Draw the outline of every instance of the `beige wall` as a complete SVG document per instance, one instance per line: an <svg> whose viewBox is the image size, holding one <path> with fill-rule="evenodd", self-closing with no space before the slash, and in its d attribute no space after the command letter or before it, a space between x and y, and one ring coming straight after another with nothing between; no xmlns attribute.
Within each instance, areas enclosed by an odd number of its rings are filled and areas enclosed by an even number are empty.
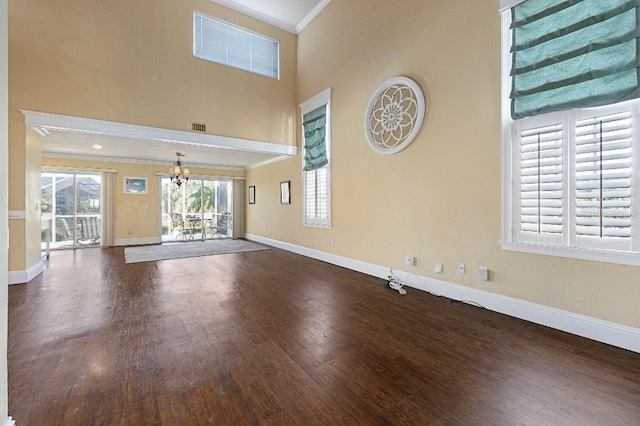
<svg viewBox="0 0 640 426"><path fill-rule="evenodd" d="M206 123L212 134L291 145L295 144L296 36L217 5L208 0L156 0L151 8L148 2L120 0L99 3L74 0L47 2L32 0L14 0L9 6L9 104L10 210L26 211L30 218L35 203L39 200L40 184L32 177L39 173L37 157L29 148L22 109L178 130L190 130L191 121ZM195 58L192 53L193 11L205 13L277 39L280 43L280 81L233 69ZM17 243L11 247L9 271L27 270L39 255L39 235L33 219L11 223L11 239ZM121 217L139 217L141 203L155 204L156 182L151 179L149 196L128 196L115 210ZM157 223L145 222L140 226L132 227L132 234L126 234L126 227L116 228L115 238L137 238L157 235ZM154 173L154 168L123 165L121 169L127 174Z"/></svg>
<svg viewBox="0 0 640 426"><path fill-rule="evenodd" d="M26 189L27 187L25 211L26 215L25 224L25 247L26 251L25 256L27 268L37 264L41 259L41 213L40 209L41 195L41 140L39 134L28 128L26 138L26 148L27 153L26 162Z"/></svg>
<svg viewBox="0 0 640 426"><path fill-rule="evenodd" d="M8 304L8 258L7 254L8 210L8 173L6 172L8 163L8 34L7 28L8 10L8 0L0 0L0 255L0 390L0 422L4 422L8 415L7 350Z"/></svg>
<svg viewBox="0 0 640 426"><path fill-rule="evenodd" d="M159 179L156 173L165 173L169 166L115 163L94 161L84 161L56 158L50 158L44 157L42 161L42 166L48 169L56 169L63 170L77 168L90 168L98 170L116 170L114 194L115 199L114 206L114 240L160 238L161 234L160 230ZM123 180L125 176L148 178L148 194L125 194L123 190ZM241 171L217 170L208 170L195 168L190 170L193 175L225 178L242 177L245 173Z"/></svg>
<svg viewBox="0 0 640 426"><path fill-rule="evenodd" d="M497 0L406 0L400 3L381 0L334 0L298 36L298 103L328 87L333 87L332 196L333 227L330 231L302 227L301 157L248 172L246 185L256 185L257 203L248 207L247 232L442 280L454 280L456 262L466 262L467 273L456 278L459 284L640 328L638 268L502 251L499 245L501 209L500 26ZM412 145L403 152L389 156L377 155L366 143L363 130L364 114L370 97L380 84L397 74L411 77L421 85L427 98L428 112L422 131ZM292 179L292 206L281 206L278 200L278 181ZM492 274L490 282L478 281L476 272L479 266L488 266ZM416 255L417 266L404 265L405 255ZM443 275L433 273L436 261L446 266Z"/></svg>
<svg viewBox="0 0 640 426"><path fill-rule="evenodd" d="M204 122L219 135L289 144L293 144L293 123L295 84L296 36L219 6L208 0L157 0L152 3L126 0L117 0L100 3L72 0L45 2L34 0L11 1L10 14L10 105L13 111L23 109L179 130L190 130L190 121ZM281 79L277 81L198 59L193 56L193 11L198 11L262 33L279 40L281 56ZM246 125L249 118L253 125Z"/></svg>

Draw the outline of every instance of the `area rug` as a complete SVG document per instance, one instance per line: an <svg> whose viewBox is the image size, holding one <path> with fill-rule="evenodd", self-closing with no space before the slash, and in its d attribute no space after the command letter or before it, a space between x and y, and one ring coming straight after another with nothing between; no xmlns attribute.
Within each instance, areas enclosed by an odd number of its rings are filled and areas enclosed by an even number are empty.
<svg viewBox="0 0 640 426"><path fill-rule="evenodd" d="M238 239L220 239L216 240L178 243L167 243L159 245L154 245L135 247L129 247L125 248L125 260L126 264L152 261L185 258L253 251L267 250L269 247L249 241Z"/></svg>

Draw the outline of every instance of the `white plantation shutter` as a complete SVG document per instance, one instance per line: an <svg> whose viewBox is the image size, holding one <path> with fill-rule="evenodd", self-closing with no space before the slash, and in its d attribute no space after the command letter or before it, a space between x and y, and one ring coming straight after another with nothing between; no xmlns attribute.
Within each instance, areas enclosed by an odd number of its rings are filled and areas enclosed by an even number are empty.
<svg viewBox="0 0 640 426"><path fill-rule="evenodd" d="M517 175L514 187L515 241L581 249L602 249L628 252L634 250L633 243L640 235L634 230L635 212L633 193L634 178L633 165L633 123L640 118L635 116L640 110L628 102L611 106L552 114L519 121L515 128Z"/></svg>
<svg viewBox="0 0 640 426"><path fill-rule="evenodd" d="M592 117L580 120L576 124L576 214L576 235L598 238L613 238L631 240L631 208L632 204L631 193L632 169L631 114L628 110L607 115Z"/></svg>
<svg viewBox="0 0 640 426"><path fill-rule="evenodd" d="M327 168L326 166L319 169L305 172L305 222L309 224L313 223L317 224L322 222L328 220L328 189Z"/></svg>
<svg viewBox="0 0 640 426"><path fill-rule="evenodd" d="M311 171L305 172L306 181L305 190L305 221L315 219L316 215L316 171Z"/></svg>
<svg viewBox="0 0 640 426"><path fill-rule="evenodd" d="M323 167L323 168L316 170L316 179L317 183L316 190L316 217L321 220L326 220L328 217L328 202L327 198L328 192L327 167Z"/></svg>
<svg viewBox="0 0 640 426"><path fill-rule="evenodd" d="M520 231L524 234L561 234L563 230L563 131L561 123L521 131L520 137Z"/></svg>
<svg viewBox="0 0 640 426"><path fill-rule="evenodd" d="M216 19L211 18L198 13L194 13L194 56L203 59L269 77L275 79L279 79L279 45L278 41Z"/></svg>

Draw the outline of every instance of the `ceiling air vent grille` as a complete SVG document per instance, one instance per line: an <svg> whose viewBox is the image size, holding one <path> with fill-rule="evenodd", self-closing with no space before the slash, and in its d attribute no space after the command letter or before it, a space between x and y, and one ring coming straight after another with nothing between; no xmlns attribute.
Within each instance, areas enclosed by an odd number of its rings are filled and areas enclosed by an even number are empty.
<svg viewBox="0 0 640 426"><path fill-rule="evenodd" d="M207 124L191 122L192 131L206 133L206 125Z"/></svg>

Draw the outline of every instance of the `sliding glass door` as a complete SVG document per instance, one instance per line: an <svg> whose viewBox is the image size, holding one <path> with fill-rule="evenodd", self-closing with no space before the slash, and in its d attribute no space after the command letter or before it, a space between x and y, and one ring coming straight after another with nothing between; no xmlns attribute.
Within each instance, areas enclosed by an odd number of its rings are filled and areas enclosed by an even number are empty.
<svg viewBox="0 0 640 426"><path fill-rule="evenodd" d="M186 183L179 187L167 178L161 178L162 194L161 207L162 223L162 241L185 241L232 237L231 219L232 215L232 181L217 180L191 179Z"/></svg>
<svg viewBox="0 0 640 426"><path fill-rule="evenodd" d="M48 237L52 249L63 248L95 247L100 245L102 216L100 201L102 197L102 179L100 174L60 173L42 173L41 206L43 229L49 228L48 232L42 231L42 244L44 249Z"/></svg>

